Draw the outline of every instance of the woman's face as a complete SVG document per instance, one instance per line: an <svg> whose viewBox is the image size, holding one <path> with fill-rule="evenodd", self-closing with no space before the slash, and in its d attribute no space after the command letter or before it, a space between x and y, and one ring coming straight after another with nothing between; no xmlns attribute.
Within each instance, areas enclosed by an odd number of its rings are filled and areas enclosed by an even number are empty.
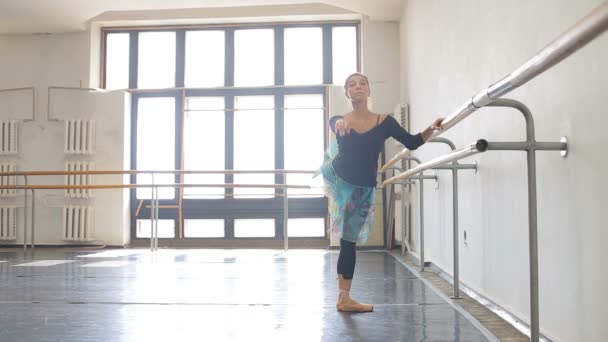
<svg viewBox="0 0 608 342"><path fill-rule="evenodd" d="M346 90L346 94L348 98L352 101L360 101L367 100L370 94L369 84L367 78L361 75L352 75L347 81L345 86Z"/></svg>

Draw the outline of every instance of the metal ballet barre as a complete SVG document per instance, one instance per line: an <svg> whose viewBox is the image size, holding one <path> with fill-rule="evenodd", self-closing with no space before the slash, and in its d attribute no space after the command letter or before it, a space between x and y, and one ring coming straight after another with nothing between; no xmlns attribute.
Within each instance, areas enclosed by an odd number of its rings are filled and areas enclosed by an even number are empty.
<svg viewBox="0 0 608 342"><path fill-rule="evenodd" d="M422 163L413 168L406 171L398 175L385 180L382 185L386 185L392 183L406 179L427 169L462 159L486 151L488 147L488 141L481 139L477 141L443 156L434 159L428 162Z"/></svg>
<svg viewBox="0 0 608 342"><path fill-rule="evenodd" d="M453 212L453 235L454 271L453 298L460 298L459 277L459 257L458 234L458 170L475 170L477 173L477 164L460 164L456 161L453 161L452 164L435 166L429 169L436 170L451 170L452 174ZM422 162L414 157L408 156L412 153L406 147L394 158L389 161L392 166L400 160L411 160L416 161L418 165ZM450 140L443 138L436 138L430 141L432 143L440 143L448 145L452 151L456 149L454 144ZM424 211L420 210L420 232L421 240L424 241ZM420 266L422 271L424 271L424 245L422 241L420 247ZM423 208L423 188L422 185L420 189L421 193L420 196L421 208ZM381 170L393 169L402 172L400 168L392 167L386 168L386 164ZM404 197L404 192L402 187L402 202ZM413 179L413 175L407 179Z"/></svg>
<svg viewBox="0 0 608 342"><path fill-rule="evenodd" d="M507 76L475 95L448 116L443 122L440 130L434 132L430 138L434 138L445 132L477 110L485 106L494 106L515 108L523 114L526 121L526 142L495 142L489 143L484 140L480 140L442 157L436 158L413 169L385 181L384 184L402 180L426 169L460 159L489 150L509 150L526 151L527 155L528 190L528 204L530 276L530 339L535 342L540 340L539 311L537 214L536 173L536 150L554 150L561 151L561 155L565 157L567 153L567 139L563 136L559 142L535 142L534 121L528 108L523 104L513 100L500 99L504 95L521 86L558 63L597 37L608 29L608 2L604 2L522 65Z"/></svg>
<svg viewBox="0 0 608 342"><path fill-rule="evenodd" d="M603 2L569 29L563 33L534 56L507 76L475 95L448 116L443 122L440 130L432 134L431 138L437 137L480 108L489 104L526 83L572 54L600 35L608 29L608 2Z"/></svg>

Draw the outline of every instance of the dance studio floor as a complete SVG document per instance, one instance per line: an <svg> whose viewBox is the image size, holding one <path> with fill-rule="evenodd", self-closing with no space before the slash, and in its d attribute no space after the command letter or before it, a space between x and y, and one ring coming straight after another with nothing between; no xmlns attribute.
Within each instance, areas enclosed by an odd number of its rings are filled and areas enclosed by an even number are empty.
<svg viewBox="0 0 608 342"><path fill-rule="evenodd" d="M358 251L355 279L351 293L354 299L374 304L374 312L358 314L336 312L335 305L338 293L335 266L338 254L332 250L189 250L175 249L152 252L144 249L122 249L106 250L38 249L26 252L14 248L0 250L0 341L241 341L489 341L493 337L475 321L470 320L392 255L383 251Z"/></svg>

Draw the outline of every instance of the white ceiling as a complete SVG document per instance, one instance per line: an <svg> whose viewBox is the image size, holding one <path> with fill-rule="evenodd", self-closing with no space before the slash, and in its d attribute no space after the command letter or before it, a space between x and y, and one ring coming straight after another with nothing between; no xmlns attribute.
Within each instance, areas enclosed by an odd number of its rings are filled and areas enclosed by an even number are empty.
<svg viewBox="0 0 608 342"><path fill-rule="evenodd" d="M166 9L190 9L274 5L294 5L311 3L311 1L301 0L0 0L0 34L54 33L59 32L75 32L85 30L89 20L109 11L121 12L126 11L161 10ZM403 0L311 0L317 3L338 7L353 12L362 14L378 20L395 20L400 16Z"/></svg>

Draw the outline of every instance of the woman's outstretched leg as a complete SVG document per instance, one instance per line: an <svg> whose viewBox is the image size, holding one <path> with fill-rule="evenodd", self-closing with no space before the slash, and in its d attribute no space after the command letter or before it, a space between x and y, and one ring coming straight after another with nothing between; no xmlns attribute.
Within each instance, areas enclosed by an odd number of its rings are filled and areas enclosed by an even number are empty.
<svg viewBox="0 0 608 342"><path fill-rule="evenodd" d="M373 306L368 304L362 304L357 302L350 297L350 291L355 268L356 256L356 244L342 239L340 240L341 246L337 266L337 270L339 282L339 295L336 307L338 311L359 312L369 312L373 311Z"/></svg>

